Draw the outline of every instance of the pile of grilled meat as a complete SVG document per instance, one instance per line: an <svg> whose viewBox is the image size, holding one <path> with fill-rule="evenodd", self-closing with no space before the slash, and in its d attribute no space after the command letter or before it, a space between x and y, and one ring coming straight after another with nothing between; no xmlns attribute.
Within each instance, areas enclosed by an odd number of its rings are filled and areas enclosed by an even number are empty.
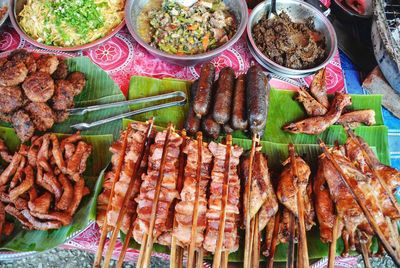
<svg viewBox="0 0 400 268"><path fill-rule="evenodd" d="M325 69L321 69L315 76L309 90L303 87L297 92L296 100L302 104L309 118L293 123L291 123L283 127L284 130L293 133L303 133L313 135L322 133L330 126L334 124L339 124L346 125L352 128L358 127L359 125L364 124L369 126L375 124L375 111L370 109L345 112L345 108L352 104L351 96L343 93L336 93L332 101L329 103L326 87Z"/></svg>
<svg viewBox="0 0 400 268"><path fill-rule="evenodd" d="M229 67L224 68L220 71L218 80L214 84L215 74L215 66L211 63L205 63L201 69L200 78L193 83L190 90L190 104L185 124L185 128L190 134L194 134L201 129L205 134L214 139L218 137L223 128L226 133L230 133L236 130L241 130L246 131L250 128L251 133L263 136L267 118L269 89L268 82L268 78L259 66L254 66L250 67L246 74L242 74L235 78L235 73L233 69Z"/></svg>
<svg viewBox="0 0 400 268"><path fill-rule="evenodd" d="M177 132L172 132L165 146L166 132L152 132L150 144L140 165L139 176L132 177L132 168L137 160L146 138L147 123L134 123L121 134L121 138L128 135L125 151L123 138L113 144L110 149L113 154L111 171L107 173L102 192L98 199L98 212L97 221L101 226L107 216L108 228L113 228L130 180L135 179L134 188L128 204L128 213L124 215L122 227L124 233L132 226L134 240L141 244L144 234L149 232L149 224L162 155L165 148L167 159L164 168L165 172L163 177L153 233L155 241L160 244L169 246L174 235L179 246L188 249L191 240L198 167L200 165L200 183L198 195L198 215L195 244L197 249L202 249L211 254L215 253L222 205L222 192L225 167L226 145L214 142L208 143L203 141L201 163L198 163L198 140L180 136ZM350 249L359 249L360 243L370 243L373 233L360 208L342 181L338 172L326 159L323 153L319 158L319 165L317 173L313 174L308 164L299 156L295 156L297 175L293 174L293 167L290 158L284 162L280 175L272 177L268 167L267 158L258 147L254 157L251 188L250 213L252 219L258 213L259 231L265 233L262 251L268 256L272 251L271 247L279 243L286 243L299 232L291 228L291 218L299 217L297 191L302 191L305 228L309 231L318 219L322 242L332 242L333 223L338 216L342 219L339 229L345 242L343 255L347 255ZM393 220L400 218L379 183L369 173L358 147L349 139L345 145L330 149L337 161L346 174L354 179L369 206L381 229L394 245L396 237L390 230L386 216ZM225 233L223 243L223 251L232 252L237 251L239 244L239 236L238 229L245 224L241 215L246 215L245 206L240 203L246 199L244 189L249 177L249 155L244 153L241 147L234 145L231 152L228 186L228 200L226 207ZM369 155L374 161L375 168L393 190L400 186L400 172L379 162L371 150ZM112 183L117 178L114 195L111 200L111 210L106 214ZM120 175L116 178L117 167L121 154L126 154ZM183 172L183 188L178 190L177 185L181 172ZM181 154L186 155L184 162L180 163ZM359 231L362 235L356 236ZM185 165L181 170L180 165Z"/></svg>
<svg viewBox="0 0 400 268"><path fill-rule="evenodd" d="M16 218L28 230L41 230L56 229L70 224L75 213L83 197L91 192L85 185L85 181L82 175L86 168L86 163L92 149L91 145L83 141L79 133L77 133L61 140L54 134L46 134L42 136L32 138L30 146L22 144L17 152L10 154L4 142L0 139L0 156L8 164L0 175L0 230L7 230L7 224L4 219L6 213Z"/></svg>
<svg viewBox="0 0 400 268"><path fill-rule="evenodd" d="M31 53L23 49L19 49L14 51L6 58L0 59L0 104L0 120L11 123L15 129L18 136L23 143L30 140L34 134L35 130L45 131L51 128L53 124L64 121L68 116L67 108L68 109L74 106L73 98L82 92L86 82L85 77L81 72L73 72L69 73L67 63L62 59L50 54L42 54L37 57Z"/></svg>

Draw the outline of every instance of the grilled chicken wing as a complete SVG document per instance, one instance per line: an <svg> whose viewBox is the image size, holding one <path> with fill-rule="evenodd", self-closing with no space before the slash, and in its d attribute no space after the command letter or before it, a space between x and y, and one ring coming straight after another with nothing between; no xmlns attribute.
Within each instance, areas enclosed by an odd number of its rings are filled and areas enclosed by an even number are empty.
<svg viewBox="0 0 400 268"><path fill-rule="evenodd" d="M302 104L307 114L311 116L320 116L324 115L328 112L328 108L324 106L320 103L312 96L308 93L308 92L304 87L300 87L296 97L296 100Z"/></svg>
<svg viewBox="0 0 400 268"><path fill-rule="evenodd" d="M370 109L366 109L368 110L359 110L346 113L341 115L337 122L336 123L344 125L348 125L351 128L355 128L361 125L362 124L364 124L368 126L376 124L375 117L375 111Z"/></svg>
<svg viewBox="0 0 400 268"><path fill-rule="evenodd" d="M329 104L327 92L326 83L326 70L327 69L323 68L315 75L311 85L310 87L310 91L313 97L322 105L326 108L329 108Z"/></svg>
<svg viewBox="0 0 400 268"><path fill-rule="evenodd" d="M351 105L351 99L350 95L341 93L336 93L335 97L329 110L326 115L322 116L318 116L309 118L293 123L291 123L283 127L284 130L293 133L303 133L312 135L319 134L326 130L330 126L337 122L340 117L343 110L346 106Z"/></svg>

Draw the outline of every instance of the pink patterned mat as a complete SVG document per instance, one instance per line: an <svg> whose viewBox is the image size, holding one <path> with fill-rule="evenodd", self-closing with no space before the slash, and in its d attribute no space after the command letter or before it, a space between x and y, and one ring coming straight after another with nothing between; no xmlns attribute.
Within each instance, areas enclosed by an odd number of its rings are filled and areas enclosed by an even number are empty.
<svg viewBox="0 0 400 268"><path fill-rule="evenodd" d="M123 93L126 94L128 90L130 77L133 75L139 75L150 76L159 78L170 77L182 79L193 80L198 79L200 66L184 67L169 64L158 59L151 55L134 40L129 33L126 28L124 28L108 41L92 49L65 54L69 56L87 56L95 63L109 73L112 78L119 84ZM221 55L212 61L218 70L229 65L238 73L244 73L251 65L256 64L249 51L245 39L244 35L239 41ZM83 232L78 236L60 247L66 248L72 248L84 250L95 253L100 236L99 230L95 224L92 224ZM35 50L41 50L27 43L10 25L6 25L1 29L0 36L0 53L20 48L27 48ZM344 87L344 80L338 52L334 59L327 67L327 85L329 92L343 91ZM356 258L338 258L335 267L356 267ZM296 89L291 84L274 79L271 82L272 86L283 89ZM126 261L131 262L136 262L138 257L138 251L133 249L129 249L126 255ZM123 245L118 241L113 257L117 259ZM314 268L325 267L327 263L325 259L313 265ZM297 82L309 84L312 80L312 77L308 77ZM167 260L169 255L162 254L153 254ZM329 1L322 1L329 6ZM57 54L64 54L64 53L57 52Z"/></svg>

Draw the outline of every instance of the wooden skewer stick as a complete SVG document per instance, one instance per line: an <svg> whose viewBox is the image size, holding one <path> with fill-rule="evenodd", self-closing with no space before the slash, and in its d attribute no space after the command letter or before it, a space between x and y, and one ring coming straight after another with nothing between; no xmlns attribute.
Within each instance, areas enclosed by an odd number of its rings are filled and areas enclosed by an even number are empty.
<svg viewBox="0 0 400 268"><path fill-rule="evenodd" d="M224 177L223 184L220 216L219 225L218 236L217 241L216 248L213 260L213 268L217 268L220 267L221 261L221 257L225 232L226 211L226 207L228 199L229 179L230 167L231 153L232 141L232 137L229 133L226 137L226 151L224 167L225 167Z"/></svg>
<svg viewBox="0 0 400 268"><path fill-rule="evenodd" d="M115 172L113 181L107 206L103 224L101 230L101 235L98 248L96 254L95 259L93 265L94 268L100 267L102 254L103 252L107 235L108 221L107 223L108 214L112 206L112 199L114 195L116 182L118 181L122 170L122 166L125 158L126 153L127 143L128 137L131 130L130 124L124 134L124 136L123 141L120 158L119 156L117 167Z"/></svg>
<svg viewBox="0 0 400 268"><path fill-rule="evenodd" d="M279 229L281 215L281 211L280 208L274 217L274 226L271 244L269 255L267 259L267 268L273 268L274 264L274 258L278 241Z"/></svg>
<svg viewBox="0 0 400 268"><path fill-rule="evenodd" d="M222 253L221 264L221 268L228 268L229 254L229 252L225 251Z"/></svg>
<svg viewBox="0 0 400 268"><path fill-rule="evenodd" d="M203 140L202 133L198 131L197 136L197 142L198 156L197 160L196 179L196 184L194 205L193 209L192 222L191 235L190 242L188 250L187 267L191 268L194 264L194 256L196 245L197 236L198 214L199 202L199 198L201 183L201 177L202 161Z"/></svg>
<svg viewBox="0 0 400 268"><path fill-rule="evenodd" d="M400 214L400 206L397 201L391 190L390 190L385 181L376 171L374 166L373 165L372 161L366 151L366 144L360 141L354 133L350 128L346 126L345 129L347 134L357 145L361 150L365 160L366 160L366 163L371 171L373 175L379 182L385 191L387 195L399 214Z"/></svg>
<svg viewBox="0 0 400 268"><path fill-rule="evenodd" d="M169 123L168 126L164 144L163 149L162 155L160 163L160 168L156 186L155 190L155 194L153 202L151 215L149 225L148 237L145 248L144 256L142 265L138 267L144 268L149 267L151 256L151 254L154 242L153 232L155 224L156 216L158 208L159 195L160 195L162 183L164 175L164 170L165 166L168 147L170 135L174 132L174 129L172 123Z"/></svg>
<svg viewBox="0 0 400 268"><path fill-rule="evenodd" d="M184 170L186 162L185 159L185 155L182 150L186 147L187 136L186 131L184 128L181 132L181 136L183 139L183 143L182 141L179 159L179 169L177 183L177 189L179 193L182 191L184 179ZM181 266L182 266L183 249L179 246L177 244L177 240L174 234L172 232L171 243L170 268L177 268ZM173 228L174 231L177 227L177 224L176 217L174 217Z"/></svg>
<svg viewBox="0 0 400 268"><path fill-rule="evenodd" d="M377 224L372 215L366 206L364 202L361 201L358 195L350 181L348 177L344 173L340 166L337 163L327 148L324 142L320 139L320 147L322 148L323 152L327 158L332 164L341 176L342 180L345 184L357 203L361 208L369 223L371 227L382 243L386 251L391 257L397 266L400 266L400 260L396 253Z"/></svg>
<svg viewBox="0 0 400 268"><path fill-rule="evenodd" d="M127 204L132 194L136 175L139 169L145 153L145 149L149 141L150 136L153 125L153 119L151 118L148 122L148 127L144 142L141 145L140 152L141 152L138 158L135 163L131 180L130 181L119 212L115 228L114 228L107 251L104 262L104 267L108 268L109 267L113 251L114 251L115 244L117 240L124 216L125 216L127 209Z"/></svg>
<svg viewBox="0 0 400 268"><path fill-rule="evenodd" d="M334 268L336 254L336 250L337 240L339 235L338 233L339 231L340 219L338 215L336 215L332 231L332 241L329 245L328 264L328 268Z"/></svg>
<svg viewBox="0 0 400 268"><path fill-rule="evenodd" d="M297 203L298 211L299 233L299 246L298 255L298 260L300 264L299 266L305 268L309 267L308 247L307 244L306 230L305 223L303 194L300 187L296 160L295 155L295 149L293 144L289 144L289 152L291 161L292 173L294 177L294 181L296 182L297 186Z"/></svg>
<svg viewBox="0 0 400 268"><path fill-rule="evenodd" d="M358 236L360 243L362 255L365 267L367 268L371 268L371 262L370 264L368 249L366 243L361 242L361 235L359 231L358 232Z"/></svg>
<svg viewBox="0 0 400 268"><path fill-rule="evenodd" d="M144 233L142 237L141 245L140 249L139 253L140 252L137 263L137 267L143 267L143 263L144 255L145 250L148 238L148 234L146 233Z"/></svg>
<svg viewBox="0 0 400 268"><path fill-rule="evenodd" d="M395 242L395 248L398 255L400 258L400 241L397 224L396 225L396 221L391 221L390 217L386 216L385 218L387 223L389 227L390 233L391 231L391 236L393 239L394 244Z"/></svg>
<svg viewBox="0 0 400 268"><path fill-rule="evenodd" d="M252 255L252 259L251 263L253 268L257 268L259 267L260 257L260 240L259 221L259 211L255 216L253 220L254 221L253 238Z"/></svg>
<svg viewBox="0 0 400 268"><path fill-rule="evenodd" d="M246 210L245 219L245 240L244 263L244 268L251 268L251 259L252 245L251 241L252 237L251 232L251 190L252 179L253 167L254 158L256 149L256 145L259 143L259 138L257 134L254 134L252 138L252 143L251 147L249 163L248 180L245 187L246 198L245 201L245 212Z"/></svg>
<svg viewBox="0 0 400 268"><path fill-rule="evenodd" d="M295 260L294 256L295 250L295 242L294 244L295 236L295 217L293 213L289 212L289 238L287 254L288 260L287 258L287 263L286 267L289 268L294 268L295 266L294 262Z"/></svg>
<svg viewBox="0 0 400 268"><path fill-rule="evenodd" d="M197 253L196 266L194 267L199 268L203 268L204 264L203 265L204 253L203 249L199 248L201 249L198 249ZM187 267L189 267L188 265Z"/></svg>
<svg viewBox="0 0 400 268"><path fill-rule="evenodd" d="M121 268L123 264L127 250L129 246L130 240L132 238L134 225L136 218L137 214L136 213L137 208L137 204L135 201L132 209L134 213L131 218L131 222L125 238L125 240L121 251L119 257L116 267L117 268ZM137 184L139 179L140 181L141 179L141 174L142 173L138 172L135 178L136 182L133 184ZM150 143L147 143L145 151L145 155L149 154L150 147Z"/></svg>

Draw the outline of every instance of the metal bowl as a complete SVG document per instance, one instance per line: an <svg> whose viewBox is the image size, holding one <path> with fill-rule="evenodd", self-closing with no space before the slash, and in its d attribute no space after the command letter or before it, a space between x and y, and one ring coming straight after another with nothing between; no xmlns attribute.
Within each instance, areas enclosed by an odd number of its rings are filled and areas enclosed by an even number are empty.
<svg viewBox="0 0 400 268"><path fill-rule="evenodd" d="M30 43L38 47L49 50L55 50L67 52L68 51L75 51L87 49L93 47L102 43L109 39L117 33L125 24L124 20L118 25L113 29L109 31L107 35L103 37L86 44L78 46L64 47L46 45L37 41L27 34L20 26L18 20L18 14L20 13L27 1L28 0L10 0L9 7L9 15L13 26L19 34L26 40Z"/></svg>
<svg viewBox="0 0 400 268"><path fill-rule="evenodd" d="M143 40L138 33L137 24L137 19L143 8L147 4L149 0L127 0L125 7L125 19L129 31L136 41L146 49L151 54L165 61L175 64L185 66L191 66L203 62L210 61L211 59L216 57L235 43L242 35L245 30L248 17L248 8L245 0L222 0L224 2L236 18L238 27L237 31L233 37L228 42L217 48L208 52L194 55L175 55L166 53L152 46Z"/></svg>
<svg viewBox="0 0 400 268"><path fill-rule="evenodd" d="M8 9L7 11L1 19L0 17L0 27L2 26L7 19L8 17L8 12L9 14ZM5 6L9 6L8 4L8 0L0 0L0 8L4 7Z"/></svg>
<svg viewBox="0 0 400 268"><path fill-rule="evenodd" d="M316 72L327 65L333 58L337 49L337 40L334 28L330 22L323 13L311 5L301 0L278 0L276 4L277 6L277 12L285 11L290 16L293 21L304 21L305 18L312 17L314 20L315 29L324 35L326 44L327 54L323 62L315 67L307 69L293 69L285 67L276 63L263 54L256 45L252 33L253 26L265 15L266 8L269 9L270 3L265 1L256 6L251 13L249 18L249 22L247 26L248 45L256 60L262 65L272 72L281 75L289 77L306 77Z"/></svg>

